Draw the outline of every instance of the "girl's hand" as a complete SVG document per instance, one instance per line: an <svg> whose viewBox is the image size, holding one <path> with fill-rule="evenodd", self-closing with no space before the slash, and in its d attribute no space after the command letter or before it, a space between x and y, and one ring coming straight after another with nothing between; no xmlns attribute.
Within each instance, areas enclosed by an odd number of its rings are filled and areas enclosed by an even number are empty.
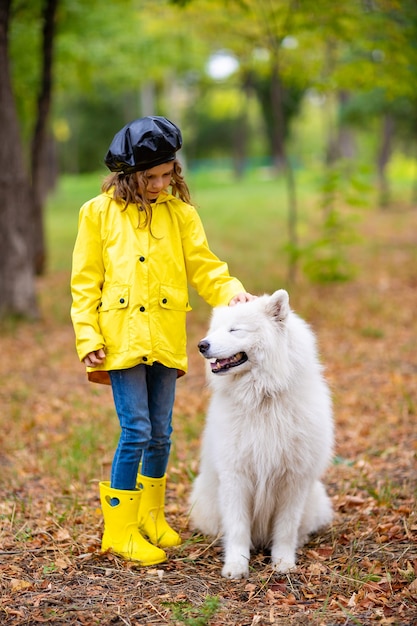
<svg viewBox="0 0 417 626"><path fill-rule="evenodd" d="M101 347L100 349L89 353L83 360L83 363L88 367L94 367L100 365L105 361L106 355L103 349Z"/></svg>
<svg viewBox="0 0 417 626"><path fill-rule="evenodd" d="M231 299L229 303L229 306L233 306L237 304L242 303L248 302L256 299L257 297L247 292L243 292L238 294Z"/></svg>

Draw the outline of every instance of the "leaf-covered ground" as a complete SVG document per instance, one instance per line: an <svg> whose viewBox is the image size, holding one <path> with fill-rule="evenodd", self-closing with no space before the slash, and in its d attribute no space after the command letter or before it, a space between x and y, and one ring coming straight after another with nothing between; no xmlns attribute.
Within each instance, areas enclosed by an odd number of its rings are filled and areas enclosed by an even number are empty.
<svg viewBox="0 0 417 626"><path fill-rule="evenodd" d="M0 476L3 497L0 502L0 623L9 626L89 624L145 626L149 624L230 625L417 625L417 529L416 506L417 466L417 211L399 210L391 213L370 213L362 227L364 239L353 252L358 269L357 278L347 284L312 286L301 281L290 292L293 308L311 323L317 333L323 361L334 396L337 444L335 461L325 477L336 513L333 525L299 551L297 571L286 576L272 574L266 554L253 555L249 580L227 581L220 577L222 547L190 532L187 526L187 501L192 475L197 470L199 439L207 397L201 360L194 348L206 327L207 310L191 314L189 329L190 373L178 383L175 418L175 443L170 464L167 509L172 524L182 532L184 545L170 551L168 563L145 570L99 551L102 528L97 483L107 477L117 433L110 389L87 384L74 352L72 330L68 320L68 274L53 274L40 280L43 319L36 323L3 327L0 336L0 413L1 417Z"/></svg>

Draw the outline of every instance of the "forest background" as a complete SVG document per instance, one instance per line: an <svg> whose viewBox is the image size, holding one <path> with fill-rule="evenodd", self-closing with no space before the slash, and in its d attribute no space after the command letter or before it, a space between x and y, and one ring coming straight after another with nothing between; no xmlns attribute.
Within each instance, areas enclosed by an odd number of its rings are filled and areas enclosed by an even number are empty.
<svg viewBox="0 0 417 626"><path fill-rule="evenodd" d="M79 2L75 0L0 0L0 171L3 195L0 211L1 480L4 497L0 510L0 569L2 624L162 624L409 624L416 623L416 377L416 267L417 6L414 0L323 0L147 1ZM169 116L183 129L184 149L179 153L213 247L253 293L288 287L293 305L315 328L333 392L338 441L335 459L327 479L337 515L334 526L300 553L297 573L277 578L269 572L267 555L257 555L249 581L226 583L219 576L221 548L187 529L187 493L197 467L199 441L207 398L203 368L194 347L207 326L209 309L194 297L189 322L190 372L177 395L175 448L170 469L169 512L181 527L186 541L161 570L140 570L100 552L101 516L97 508L97 481L106 476L118 431L108 390L88 387L75 354L69 316L69 272L79 206L98 191L105 170L102 161L113 134L132 118L152 113Z"/></svg>

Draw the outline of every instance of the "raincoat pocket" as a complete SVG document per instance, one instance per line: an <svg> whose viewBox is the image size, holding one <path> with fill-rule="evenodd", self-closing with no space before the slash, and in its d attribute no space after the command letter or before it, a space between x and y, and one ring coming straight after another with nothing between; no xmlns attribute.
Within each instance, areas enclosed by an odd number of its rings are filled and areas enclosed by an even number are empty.
<svg viewBox="0 0 417 626"><path fill-rule="evenodd" d="M180 287L164 284L160 286L159 299L160 310L157 321L157 329L159 345L164 350L178 358L183 358L186 353L186 313L191 310L188 298L188 291L186 287Z"/></svg>
<svg viewBox="0 0 417 626"><path fill-rule="evenodd" d="M161 285L160 288L159 303L162 308L170 310L186 312L191 310L188 297L188 290L187 288L168 285Z"/></svg>
<svg viewBox="0 0 417 626"><path fill-rule="evenodd" d="M104 338L106 351L109 353L114 352L122 352L129 349L129 285L114 285L103 288L103 290L101 302L99 306L99 324Z"/></svg>

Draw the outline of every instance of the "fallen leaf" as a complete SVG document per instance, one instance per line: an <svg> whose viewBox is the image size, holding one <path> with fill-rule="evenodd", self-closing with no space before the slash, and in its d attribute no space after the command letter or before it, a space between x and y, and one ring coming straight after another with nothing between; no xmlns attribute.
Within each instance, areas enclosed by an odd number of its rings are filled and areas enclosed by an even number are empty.
<svg viewBox="0 0 417 626"><path fill-rule="evenodd" d="M57 541L66 541L70 539L72 537L71 536L68 530L64 528L59 528L56 534L56 537Z"/></svg>
<svg viewBox="0 0 417 626"><path fill-rule="evenodd" d="M32 583L29 582L25 580L21 579L11 578L10 583L13 592L14 591L15 592L27 589L31 587L32 587Z"/></svg>
<svg viewBox="0 0 417 626"><path fill-rule="evenodd" d="M412 595L416 595L417 597L417 579L414 579L408 586L408 590Z"/></svg>

